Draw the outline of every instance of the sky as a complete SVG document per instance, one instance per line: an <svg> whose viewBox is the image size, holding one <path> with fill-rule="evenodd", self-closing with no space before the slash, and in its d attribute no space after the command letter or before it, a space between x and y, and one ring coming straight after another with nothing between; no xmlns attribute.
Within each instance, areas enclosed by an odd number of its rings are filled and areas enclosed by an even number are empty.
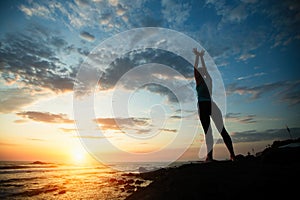
<svg viewBox="0 0 300 200"><path fill-rule="evenodd" d="M223 92L222 109L226 127L230 134L237 154L255 153L262 150L273 141L300 137L300 118L299 109L300 101L299 56L300 32L300 4L296 0L278 1L236 0L229 1L203 0L184 1L168 0L157 1L153 0L91 0L57 1L11 0L13 1L1 1L0 28L0 160L52 160L75 161L92 158L105 161L134 160L143 157L146 161L175 159L198 160L200 147L203 143L203 132L197 113L195 86L193 75L193 59L192 46L205 49L205 59L216 83ZM218 133L213 133L218 141L215 147L216 158L225 159L229 156ZM86 76L92 94L80 93L79 74ZM87 110L94 110L91 119L83 113ZM90 126L82 128L80 122L89 120ZM86 103L83 96L93 99L93 104ZM93 58L96 63L94 67L89 67ZM155 45L148 45L151 39L155 40ZM99 62L107 62L107 65L100 66ZM286 126L290 128L290 136L287 131ZM96 81L91 81L91 77L96 77Z"/></svg>

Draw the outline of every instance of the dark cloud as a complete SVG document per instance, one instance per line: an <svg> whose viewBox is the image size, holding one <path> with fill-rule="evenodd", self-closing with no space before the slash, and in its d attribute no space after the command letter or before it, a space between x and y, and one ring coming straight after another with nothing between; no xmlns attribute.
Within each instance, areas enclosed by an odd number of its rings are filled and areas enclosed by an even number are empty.
<svg viewBox="0 0 300 200"><path fill-rule="evenodd" d="M232 138L234 143L245 142L254 142L272 140L281 140L290 138L289 134L286 129L269 129L264 131L250 130L241 132L237 132L232 135ZM300 128L290 128L291 134L293 138L299 138L300 136Z"/></svg>
<svg viewBox="0 0 300 200"><path fill-rule="evenodd" d="M48 123L63 123L67 124L74 123L74 120L69 119L67 115L65 114L55 114L47 112L28 111L23 111L25 112L21 112L17 113L17 116L19 116L23 118L32 120L32 121Z"/></svg>
<svg viewBox="0 0 300 200"><path fill-rule="evenodd" d="M21 33L14 33L6 34L2 41L0 48L0 70L2 78L8 83L12 81L36 88L40 88L49 89L55 92L62 92L71 91L73 88L75 73L74 67L67 65L60 60L57 54L59 51L63 51L67 47L67 43L64 39L57 36L53 36L42 27L32 26L30 30L27 30Z"/></svg>
<svg viewBox="0 0 300 200"><path fill-rule="evenodd" d="M300 81L296 80L298 81L283 81L265 84L257 86L252 87L250 86L239 86L235 84L228 85L227 90L227 94L230 95L234 94L245 95L249 95L250 99L254 100L262 97L263 95L271 93L275 100L274 101L287 103L289 105L296 105L300 103Z"/></svg>
<svg viewBox="0 0 300 200"><path fill-rule="evenodd" d="M292 42L293 40L297 40L300 33L299 27L300 25L300 6L298 0L288 0L284 1L277 1L272 3L268 1L264 2L265 1L260 1L260 5L266 9L260 10L271 22L272 28L274 28L274 32L272 35L272 39L274 42L274 46L285 45Z"/></svg>
<svg viewBox="0 0 300 200"><path fill-rule="evenodd" d="M161 129L159 130L166 132L175 133L179 130L174 129L170 129L165 128Z"/></svg>
<svg viewBox="0 0 300 200"><path fill-rule="evenodd" d="M178 115L174 115L169 118L174 119L181 119L183 117Z"/></svg>
<svg viewBox="0 0 300 200"><path fill-rule="evenodd" d="M169 67L173 69L179 73L187 79L192 78L193 74L193 66L187 61L181 57L174 54L170 52L159 49L149 49L151 48L140 51L133 51L128 53L122 57L115 60L104 72L102 76L99 81L100 87L103 91L104 90L112 89L125 73L138 66L149 63L156 63L164 65ZM124 82L123 85L126 89L133 90L141 88L145 89L151 92L166 96L170 102L178 102L177 97L173 94L176 92L177 95L189 91L182 89L180 91L180 81L176 80L176 75L171 73L165 69L162 68L161 71L155 73L159 73L159 75L154 73L150 65L149 67L143 69L143 71L132 72L131 75L130 80ZM173 88L167 88L167 86L162 84L167 81L169 85ZM153 82L153 84L142 85L147 79L149 83ZM170 91L171 89L176 89L176 91ZM162 83L160 85L157 83Z"/></svg>
<svg viewBox="0 0 300 200"><path fill-rule="evenodd" d="M51 36L49 43L50 41L50 44L58 48L59 49L61 49L67 46L68 44L65 40L59 37L55 36L53 36L52 38Z"/></svg>
<svg viewBox="0 0 300 200"><path fill-rule="evenodd" d="M245 124L256 123L257 121L255 119L256 115L248 115L244 116L240 114L242 113L230 113L226 114L226 120L227 120L231 122L236 122Z"/></svg>
<svg viewBox="0 0 300 200"><path fill-rule="evenodd" d="M300 104L300 81L295 81L293 82L287 82L284 89L281 90L277 95L280 101L288 104L291 105L291 106Z"/></svg>
<svg viewBox="0 0 300 200"><path fill-rule="evenodd" d="M90 42L93 42L95 40L95 36L94 36L91 34L85 31L84 31L80 33L81 39L82 37L85 41L86 40Z"/></svg>
<svg viewBox="0 0 300 200"><path fill-rule="evenodd" d="M178 99L174 93L169 89L166 87L156 84L148 84L143 87L143 88L153 93L155 93L159 94L163 96L166 96L169 102L178 103Z"/></svg>
<svg viewBox="0 0 300 200"><path fill-rule="evenodd" d="M152 63L157 63L165 65L170 67L177 71L181 74L188 78L193 76L192 72L193 68L190 63L183 58L176 55L174 53L159 49L153 49L149 48L142 51L135 50L126 54L122 57L117 59L112 63L110 65L103 74L99 81L101 88L105 89L109 89L115 86L118 80L127 72L135 67L143 64ZM148 75L151 77L151 74Z"/></svg>

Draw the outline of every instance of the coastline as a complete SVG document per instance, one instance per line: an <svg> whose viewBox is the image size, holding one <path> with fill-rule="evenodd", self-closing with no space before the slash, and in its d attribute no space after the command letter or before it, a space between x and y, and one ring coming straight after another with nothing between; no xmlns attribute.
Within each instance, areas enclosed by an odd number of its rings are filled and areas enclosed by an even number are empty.
<svg viewBox="0 0 300 200"><path fill-rule="evenodd" d="M287 147L281 148L277 147L267 149L256 156L247 156L239 155L237 161L219 161L207 163L202 162L187 164L177 167L165 169L160 169L156 171L141 173L138 177L153 181L146 187L140 188L125 199L128 200L162 200L169 199L173 200L194 199L241 199L276 198L281 197L285 199L291 198L298 195L298 181L300 177L300 146L294 147Z"/></svg>

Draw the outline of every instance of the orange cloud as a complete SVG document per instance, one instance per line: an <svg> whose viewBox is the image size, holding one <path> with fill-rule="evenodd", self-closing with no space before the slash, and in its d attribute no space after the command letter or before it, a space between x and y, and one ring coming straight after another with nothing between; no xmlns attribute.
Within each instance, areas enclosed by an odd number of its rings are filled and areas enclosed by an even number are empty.
<svg viewBox="0 0 300 200"><path fill-rule="evenodd" d="M148 120L145 118L98 118L94 120L101 126L101 128L108 130L119 130L123 128L121 127L130 127L147 125L148 124Z"/></svg>
<svg viewBox="0 0 300 200"><path fill-rule="evenodd" d="M17 113L18 116L20 116L25 119L29 119L34 121L48 123L63 123L67 124L74 123L74 120L69 119L67 115L59 113L60 114L54 114L47 112L28 111L27 111L23 112Z"/></svg>

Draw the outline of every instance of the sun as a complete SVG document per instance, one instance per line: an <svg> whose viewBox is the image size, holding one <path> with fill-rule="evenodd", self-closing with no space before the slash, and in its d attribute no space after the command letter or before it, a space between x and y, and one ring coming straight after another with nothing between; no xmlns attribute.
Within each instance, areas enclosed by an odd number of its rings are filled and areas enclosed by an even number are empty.
<svg viewBox="0 0 300 200"><path fill-rule="evenodd" d="M72 152L72 157L73 161L77 164L83 164L85 161L85 156L86 158L85 153L83 150L79 149L74 149Z"/></svg>

